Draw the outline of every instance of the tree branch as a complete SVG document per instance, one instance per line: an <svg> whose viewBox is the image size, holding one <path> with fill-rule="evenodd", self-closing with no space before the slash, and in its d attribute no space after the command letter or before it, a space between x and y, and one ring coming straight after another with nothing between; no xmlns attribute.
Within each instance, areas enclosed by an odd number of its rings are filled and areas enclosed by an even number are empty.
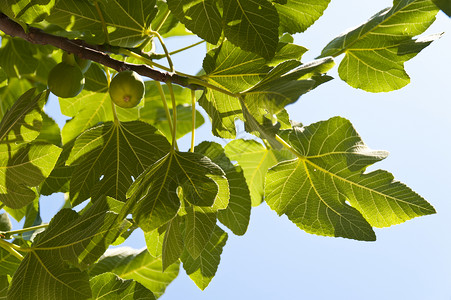
<svg viewBox="0 0 451 300"><path fill-rule="evenodd" d="M126 70L132 70L143 76L162 82L171 82L178 85L192 89L201 89L205 88L200 85L190 83L189 78L172 73L156 70L146 65L141 65L126 63L112 58L103 51L101 46L96 45L92 45L80 40L74 40L49 34L37 28L30 27L27 33L21 26L2 13L0 13L0 30L9 36L21 38L33 44L50 45L63 50L69 53L73 53L81 58L91 60L120 72Z"/></svg>

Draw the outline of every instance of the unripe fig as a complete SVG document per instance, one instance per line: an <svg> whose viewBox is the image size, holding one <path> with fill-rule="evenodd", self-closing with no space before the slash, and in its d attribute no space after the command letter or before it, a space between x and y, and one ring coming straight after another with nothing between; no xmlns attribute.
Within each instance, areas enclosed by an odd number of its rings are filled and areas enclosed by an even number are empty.
<svg viewBox="0 0 451 300"><path fill-rule="evenodd" d="M88 70L91 64L91 60L82 59L76 55L67 53L68 52L63 52L62 58L62 62L65 62L72 65L77 66L80 68L83 74Z"/></svg>
<svg viewBox="0 0 451 300"><path fill-rule="evenodd" d="M131 108L137 106L140 102L144 96L145 86L144 88L144 83L140 75L133 71L124 71L117 74L112 80L110 84L109 91L110 96L112 100L117 106L125 108Z"/></svg>
<svg viewBox="0 0 451 300"><path fill-rule="evenodd" d="M69 98L77 96L81 91L84 87L85 79L79 67L68 64L68 63L63 62L58 64L49 72L48 79L48 86L51 92L55 95L62 98Z"/></svg>

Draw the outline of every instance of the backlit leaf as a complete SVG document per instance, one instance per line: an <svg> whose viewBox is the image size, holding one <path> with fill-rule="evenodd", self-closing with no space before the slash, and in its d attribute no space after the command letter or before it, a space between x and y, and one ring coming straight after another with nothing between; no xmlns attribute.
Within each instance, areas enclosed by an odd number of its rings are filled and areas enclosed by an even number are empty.
<svg viewBox="0 0 451 300"><path fill-rule="evenodd" d="M192 202L192 204L206 206L213 205L216 200L216 195L221 189L222 183L228 184L221 169L208 158L196 153L189 153L175 151L171 151L140 175L130 188L127 195L137 202L134 213L134 219L144 231L150 231L166 223L174 217L179 209L180 205L180 201L177 194L177 188L182 187L185 200ZM211 189L213 182L216 188L214 193L205 188Z"/></svg>
<svg viewBox="0 0 451 300"><path fill-rule="evenodd" d="M90 283L92 291L93 299L102 299L127 300L135 300L139 299L144 300L154 300L155 298L152 292L139 283L133 280L124 280L120 278L116 275L112 273L106 272L108 273L101 274L90 279Z"/></svg>
<svg viewBox="0 0 451 300"><path fill-rule="evenodd" d="M266 173L269 168L284 160L291 159L292 155L287 150L274 150L266 148L259 142L252 140L240 140L242 139L229 142L225 147L225 152L230 160L237 161L239 166L241 167L249 189L252 201L252 206L258 206L263 201L264 191L264 186Z"/></svg>
<svg viewBox="0 0 451 300"><path fill-rule="evenodd" d="M220 256L225 245L228 237L227 233L223 231L220 227L216 226L212 235L208 243L205 248L197 259L193 259L186 249L181 258L183 266L186 272L199 288L203 290L207 287L216 273L218 267L220 262Z"/></svg>
<svg viewBox="0 0 451 300"><path fill-rule="evenodd" d="M151 0L147 1L141 0L103 0L95 1L100 9L101 16L95 6L89 1L64 0L66 1L59 1L52 10L50 16L46 20L67 30L80 34L80 38L92 43L99 44L107 42L111 45L125 47L133 47L142 43L148 36L147 30L149 30L150 24L156 13L156 0ZM104 35L103 25L108 29L108 36Z"/></svg>
<svg viewBox="0 0 451 300"><path fill-rule="evenodd" d="M116 213L112 213L122 203L115 200L102 198L97 201L81 215L70 209L63 209L54 217L45 231L37 236L32 246L18 268L12 281L8 295L8 299L87 299L91 297L91 291L87 272L83 271L76 266L85 267L95 262L115 239L124 228Z"/></svg>
<svg viewBox="0 0 451 300"><path fill-rule="evenodd" d="M90 276L98 275L107 272L111 272L124 279L132 279L138 282L151 291L158 297L162 295L169 284L177 277L179 270L179 264L173 264L163 272L161 258L154 258L149 254L147 250L138 250L127 247L122 247L114 249L109 249L92 268L90 271Z"/></svg>
<svg viewBox="0 0 451 300"><path fill-rule="evenodd" d="M266 176L265 199L269 206L280 215L284 214L299 227L309 233L371 241L376 238L371 226L385 227L400 223L415 217L435 213L434 208L422 198L405 185L393 180L393 175L385 171L379 170L364 174L366 167L385 158L387 152L370 150L363 142L348 120L338 117L316 123L306 127L297 127L282 132L281 137L299 153L296 159L282 162L270 169Z"/></svg>
<svg viewBox="0 0 451 300"><path fill-rule="evenodd" d="M206 41L212 44L216 44L221 36L222 30L222 19L215 0L203 0L199 1L195 0L168 0L168 5L174 15L190 30Z"/></svg>
<svg viewBox="0 0 451 300"><path fill-rule="evenodd" d="M279 15L280 21L280 31L287 32L292 34L305 31L309 27L319 18L320 18L330 2L330 0L286 0L282 1L273 1L275 7Z"/></svg>
<svg viewBox="0 0 451 300"><path fill-rule="evenodd" d="M353 87L362 89L371 92L386 92L402 88L409 83L410 79L404 68L404 62L412 58L440 35L415 40L411 38L422 33L433 23L438 10L431 0L394 0L393 7L382 10L360 26L342 34L330 42L323 50L321 56L337 56L341 54L346 54L339 67L339 74L341 78Z"/></svg>
<svg viewBox="0 0 451 300"><path fill-rule="evenodd" d="M224 10L224 19L225 25L224 32L229 41L246 51L250 51L258 54L266 59L270 59L274 56L278 42L278 38L279 16L274 6L266 0L255 0L247 1L239 0L223 0Z"/></svg>
<svg viewBox="0 0 451 300"><path fill-rule="evenodd" d="M250 219L251 201L250 192L248 187L242 170L240 166L234 166L226 155L224 150L221 145L211 142L203 142L197 146L194 151L204 154L221 167L224 171L229 184L230 194L230 198L229 203L226 209L218 211L218 217L219 221L228 227L235 234L242 235L246 232Z"/></svg>
<svg viewBox="0 0 451 300"><path fill-rule="evenodd" d="M78 137L68 159L67 164L75 166L70 185L70 192L71 200L75 205L92 196L107 195L125 202L125 195L134 178L136 178L148 167L169 151L170 145L164 137L156 133L156 129L152 126L139 121L122 123L106 123L87 131Z"/></svg>

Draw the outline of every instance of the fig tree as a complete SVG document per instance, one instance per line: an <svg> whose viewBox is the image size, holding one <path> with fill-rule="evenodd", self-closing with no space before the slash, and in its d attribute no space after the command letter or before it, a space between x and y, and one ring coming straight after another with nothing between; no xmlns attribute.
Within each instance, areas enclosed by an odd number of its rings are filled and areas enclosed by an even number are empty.
<svg viewBox="0 0 451 300"><path fill-rule="evenodd" d="M84 87L85 79L82 72L79 67L63 62L58 64L49 72L48 79L48 86L51 92L55 95L62 98L69 98L77 96L81 91Z"/></svg>
<svg viewBox="0 0 451 300"><path fill-rule="evenodd" d="M110 96L112 100L117 106L125 108L131 108L137 106L140 102L144 96L144 89L145 91L144 83L140 75L133 71L124 71L117 74L112 80L110 84L109 91Z"/></svg>

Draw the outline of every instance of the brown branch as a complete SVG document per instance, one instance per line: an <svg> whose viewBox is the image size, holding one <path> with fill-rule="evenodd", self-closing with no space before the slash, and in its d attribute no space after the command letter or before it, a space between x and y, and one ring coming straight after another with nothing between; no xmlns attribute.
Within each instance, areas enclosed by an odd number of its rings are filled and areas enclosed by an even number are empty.
<svg viewBox="0 0 451 300"><path fill-rule="evenodd" d="M112 58L101 50L103 46L92 45L80 40L74 40L49 34L37 28L29 27L27 32L18 24L2 13L0 13L0 30L9 36L21 38L33 44L50 45L63 50L69 53L73 53L84 59L88 59L113 69L117 71L132 70L143 76L162 82L169 82L193 89L203 89L201 85L190 84L188 78L180 75L156 70L146 65L141 65L126 63Z"/></svg>

